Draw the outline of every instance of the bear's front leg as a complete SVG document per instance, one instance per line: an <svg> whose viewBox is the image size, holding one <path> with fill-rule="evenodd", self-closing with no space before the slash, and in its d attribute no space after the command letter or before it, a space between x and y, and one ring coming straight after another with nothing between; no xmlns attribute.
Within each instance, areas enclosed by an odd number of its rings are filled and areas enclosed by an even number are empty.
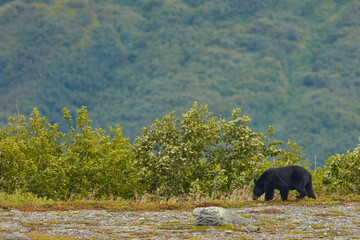
<svg viewBox="0 0 360 240"><path fill-rule="evenodd" d="M287 201L289 191L289 187L287 185L283 185L279 188L282 201Z"/></svg>
<svg viewBox="0 0 360 240"><path fill-rule="evenodd" d="M268 189L265 194L265 201L268 201L273 199L274 195L274 189L272 188L270 189Z"/></svg>

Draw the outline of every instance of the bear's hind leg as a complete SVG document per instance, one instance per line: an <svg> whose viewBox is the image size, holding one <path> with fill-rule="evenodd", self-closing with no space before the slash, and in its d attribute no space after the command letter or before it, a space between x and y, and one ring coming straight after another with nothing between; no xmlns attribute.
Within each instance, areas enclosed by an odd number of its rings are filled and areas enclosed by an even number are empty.
<svg viewBox="0 0 360 240"><path fill-rule="evenodd" d="M304 186L303 188L296 189L299 193L301 195L295 197L298 199L301 199L308 195L306 190Z"/></svg>
<svg viewBox="0 0 360 240"><path fill-rule="evenodd" d="M308 197L316 199L315 195L313 191L313 188L311 178L310 180L306 185L305 187L307 194Z"/></svg>

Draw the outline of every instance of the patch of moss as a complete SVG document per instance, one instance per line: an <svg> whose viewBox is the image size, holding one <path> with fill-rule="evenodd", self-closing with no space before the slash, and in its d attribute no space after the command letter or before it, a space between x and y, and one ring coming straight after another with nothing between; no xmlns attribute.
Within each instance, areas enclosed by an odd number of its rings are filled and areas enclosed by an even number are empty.
<svg viewBox="0 0 360 240"><path fill-rule="evenodd" d="M339 205L339 201L334 201L328 200L330 201L324 201L323 204L329 206L338 206Z"/></svg>
<svg viewBox="0 0 360 240"><path fill-rule="evenodd" d="M308 225L314 229L320 229L325 228L325 226L321 224L310 224Z"/></svg>
<svg viewBox="0 0 360 240"><path fill-rule="evenodd" d="M308 233L308 231L302 230L292 230L294 231L284 232L281 234L304 234Z"/></svg>
<svg viewBox="0 0 360 240"><path fill-rule="evenodd" d="M33 240L72 240L76 239L79 240L86 239L84 238L75 237L69 236L55 236L46 234L30 233L28 233L24 234Z"/></svg>
<svg viewBox="0 0 360 240"><path fill-rule="evenodd" d="M283 229L287 230L291 230L296 229L297 225L298 224L292 223L285 223L287 224L283 225Z"/></svg>
<svg viewBox="0 0 360 240"><path fill-rule="evenodd" d="M71 220L64 222L67 224L79 224L87 226L98 226L99 224L98 222L94 222L86 220Z"/></svg>
<svg viewBox="0 0 360 240"><path fill-rule="evenodd" d="M231 230L229 231L240 231L242 230L242 226L230 225L224 225L222 226L214 226L214 228L222 232Z"/></svg>
<svg viewBox="0 0 360 240"><path fill-rule="evenodd" d="M58 222L50 220L45 220L43 221L21 221L20 224L24 227L30 228L31 230L36 231L47 229L48 230L50 230L54 228L50 225L58 224Z"/></svg>
<svg viewBox="0 0 360 240"><path fill-rule="evenodd" d="M157 229L166 230L184 230L199 231L201 232L206 230L210 227L206 226L199 226L183 224L175 222L168 222L168 223L156 226Z"/></svg>
<svg viewBox="0 0 360 240"><path fill-rule="evenodd" d="M300 238L299 237L289 238L285 238L288 240L293 240L306 239L310 239L314 237L311 236L304 236Z"/></svg>
<svg viewBox="0 0 360 240"><path fill-rule="evenodd" d="M162 233L156 232L132 232L132 233L128 235L126 239L151 239L155 237L153 236L161 236Z"/></svg>
<svg viewBox="0 0 360 240"><path fill-rule="evenodd" d="M351 215L347 214L346 214L343 212L339 210L328 210L330 211L326 212L314 214L314 216L323 217L329 217L333 216L331 217L340 216L347 217L351 217Z"/></svg>
<svg viewBox="0 0 360 240"><path fill-rule="evenodd" d="M353 224L357 225L357 227L360 227L360 221L354 221Z"/></svg>

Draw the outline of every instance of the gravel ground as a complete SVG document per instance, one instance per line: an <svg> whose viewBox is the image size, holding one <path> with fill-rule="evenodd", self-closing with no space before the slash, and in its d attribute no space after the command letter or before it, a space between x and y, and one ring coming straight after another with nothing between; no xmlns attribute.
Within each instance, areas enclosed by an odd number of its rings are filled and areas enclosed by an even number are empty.
<svg viewBox="0 0 360 240"><path fill-rule="evenodd" d="M0 235L6 237L19 233L23 234L33 239L40 236L48 240L51 236L64 237L82 239L309 239L360 239L360 207L353 203L347 204L338 204L334 206L323 205L311 206L295 206L291 205L275 206L262 206L238 209L233 209L241 216L250 219L253 225L261 227L258 232L249 232L246 227L241 226L205 227L194 226L195 217L192 212L110 212L102 210L95 210L36 212L24 212L16 210L0 211Z"/></svg>

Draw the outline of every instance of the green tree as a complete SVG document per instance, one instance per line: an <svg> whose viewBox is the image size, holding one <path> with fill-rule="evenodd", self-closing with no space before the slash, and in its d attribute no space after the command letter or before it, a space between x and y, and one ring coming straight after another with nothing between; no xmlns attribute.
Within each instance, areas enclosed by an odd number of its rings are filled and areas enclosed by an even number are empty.
<svg viewBox="0 0 360 240"><path fill-rule="evenodd" d="M69 125L70 129L69 133L58 132L58 124L53 125L47 122L45 117L40 116L39 111L35 108L28 122L25 117L21 115L16 118L10 117L8 127L0 129L0 170L1 176L0 187L9 193L19 190L26 192L30 192L42 197L46 197L56 200L66 200L72 196L81 198L90 196L98 198L111 195L128 198L133 197L138 186L136 172L134 168L134 155L129 140L123 137L122 128L118 125L110 129L110 135L106 135L105 131L101 129L92 130L85 106L77 111L76 128L72 126L71 112L64 107L63 114Z"/></svg>
<svg viewBox="0 0 360 240"><path fill-rule="evenodd" d="M333 156L328 158L326 161L327 164L325 170L324 182L330 190L330 192L339 192L343 194L347 194L351 193L360 194L360 140L359 138L359 143L357 147L352 152L348 151L346 155L342 154L337 154Z"/></svg>
<svg viewBox="0 0 360 240"><path fill-rule="evenodd" d="M27 148L24 153L27 160L26 170L28 171L27 175L28 187L23 191L28 191L36 194L41 197L47 197L55 199L64 194L66 191L68 180L61 157L63 153L62 145L62 141L64 137L64 133L58 132L58 124L52 125L46 121L46 117L41 117L37 108L35 108L29 120L28 128L29 130L29 136L27 139Z"/></svg>
<svg viewBox="0 0 360 240"><path fill-rule="evenodd" d="M136 184L135 173L133 166L133 154L128 139L124 138L122 134L122 128L118 125L114 128L110 128L110 136L106 135L104 130L100 129L93 130L90 125L92 121L88 119L86 107L83 107L77 111L76 129L72 127L72 122L69 109L63 108L64 118L68 121L70 128L70 132L65 135L64 152L64 160L68 166L67 173L69 177L68 196L73 195L87 197L92 191L97 197L113 195L115 196L130 197L134 196Z"/></svg>
<svg viewBox="0 0 360 240"><path fill-rule="evenodd" d="M23 121L25 121L25 117L21 115L16 118L10 116L9 120L8 127L1 129L0 154L0 163L1 183L1 187L6 191L12 193L18 188L24 187L25 183L25 171L27 163L26 158L25 151L27 143L26 139L28 135L27 124Z"/></svg>
<svg viewBox="0 0 360 240"><path fill-rule="evenodd" d="M44 196L53 198L64 193L64 189L66 186L66 177L61 165L59 164L59 160L62 153L61 142L64 136L63 134L57 131L58 125L52 125L48 123L44 117L40 117L38 110L35 108L28 123L25 122L26 118L21 115L16 118L11 117L7 128L2 129L0 145L0 169L3 180L1 183L3 189L10 193L14 192L17 188L25 192L32 192L42 197Z"/></svg>
<svg viewBox="0 0 360 240"><path fill-rule="evenodd" d="M261 169L260 165L270 156L274 157L280 154L281 150L276 150L275 146L281 142L268 142L271 131L266 134L256 133L249 128L250 119L246 116L239 117L240 109L234 109L232 119L229 123L223 119L214 117L208 110L207 106L199 106L196 101L193 107L180 118L176 117L174 112L165 116L160 120L156 120L150 128L143 128L143 135L138 137L134 142L135 152L142 175L142 183L148 183L146 190L152 193L157 193L167 196L198 192L209 194L219 191L229 191L250 183L252 178L256 176Z"/></svg>

